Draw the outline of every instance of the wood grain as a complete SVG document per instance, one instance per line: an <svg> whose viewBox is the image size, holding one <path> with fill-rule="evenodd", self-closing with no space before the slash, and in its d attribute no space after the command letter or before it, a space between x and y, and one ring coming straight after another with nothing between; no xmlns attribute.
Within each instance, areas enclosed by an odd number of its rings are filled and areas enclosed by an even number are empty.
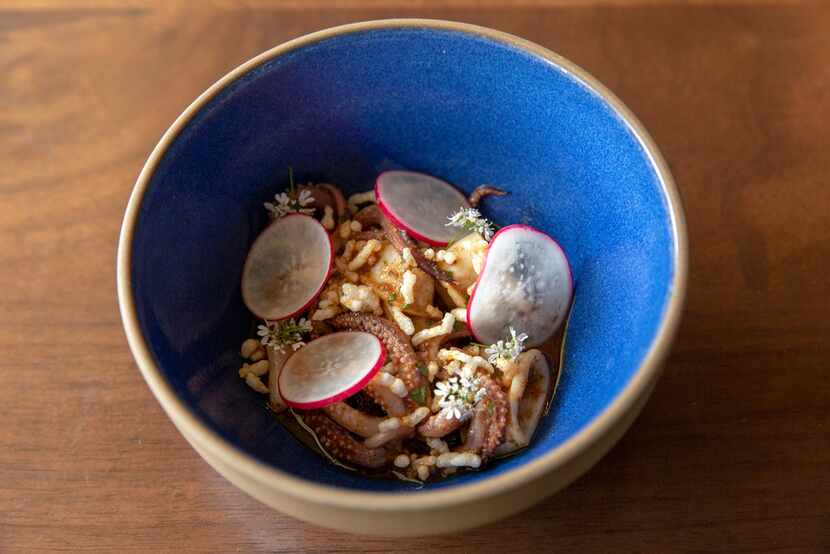
<svg viewBox="0 0 830 554"><path fill-rule="evenodd" d="M390 8L379 2L315 3L316 9L271 2L193 4L52 1L0 3L0 350L5 355L0 380L0 551L377 552L451 551L742 552L830 552L830 330L828 276L830 268L830 4L822 2L739 2L577 1L497 3L395 4ZM462 20L502 29L550 47L586 68L621 96L649 128L671 165L686 203L692 252L689 302L676 347L652 400L626 437L597 467L560 494L519 516L463 535L400 541L352 536L316 528L263 507L224 481L191 450L165 417L136 370L122 333L115 298L115 250L120 221L132 184L147 154L174 117L209 84L245 59L291 37L344 22L393 16L423 16Z"/></svg>

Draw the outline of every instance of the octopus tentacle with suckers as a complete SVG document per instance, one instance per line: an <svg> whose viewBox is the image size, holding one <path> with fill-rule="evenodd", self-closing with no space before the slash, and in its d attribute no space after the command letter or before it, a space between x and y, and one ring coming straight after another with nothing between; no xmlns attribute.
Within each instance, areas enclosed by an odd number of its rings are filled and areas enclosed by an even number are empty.
<svg viewBox="0 0 830 554"><path fill-rule="evenodd" d="M438 413L430 416L417 430L422 436L432 438L441 438L446 436L460 428L465 423L465 418L448 417L442 413Z"/></svg>
<svg viewBox="0 0 830 554"><path fill-rule="evenodd" d="M387 464L389 454L385 448L370 448L354 438L343 428L323 413L316 411L304 412L301 417L304 422L315 434L322 448L331 455L338 459L366 468L378 468Z"/></svg>
<svg viewBox="0 0 830 554"><path fill-rule="evenodd" d="M374 379L364 389L371 398L377 404L390 416L397 417L404 415L406 412L406 404L403 398L394 393L389 387L378 383Z"/></svg>
<svg viewBox="0 0 830 554"><path fill-rule="evenodd" d="M365 438L370 437L378 433L380 423L382 418L369 415L357 409L350 406L344 402L337 402L323 408L324 412L339 425L352 432Z"/></svg>
<svg viewBox="0 0 830 554"><path fill-rule="evenodd" d="M488 375L482 375L478 378L483 382L483 387L486 393L483 399L479 401L475 408L465 441L460 450L469 451L481 454L482 460L490 458L502 441L507 424L508 404L507 396L493 378Z"/></svg>

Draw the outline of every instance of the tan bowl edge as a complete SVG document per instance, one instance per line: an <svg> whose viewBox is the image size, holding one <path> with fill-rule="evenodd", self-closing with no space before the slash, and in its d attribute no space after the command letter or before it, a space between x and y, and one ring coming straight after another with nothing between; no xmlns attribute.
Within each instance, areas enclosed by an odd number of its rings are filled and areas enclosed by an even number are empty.
<svg viewBox="0 0 830 554"><path fill-rule="evenodd" d="M128 204L120 235L117 262L118 299L128 344L149 387L178 429L206 461L228 480L261 501L301 519L345 531L389 535L413 535L454 531L478 525L521 511L563 487L590 468L620 438L642 408L656 382L678 326L686 295L688 264L688 250L685 220L680 198L671 175L657 147L635 116L607 89L583 69L547 49L513 35L469 24L427 19L391 19L350 24L316 32L274 47L231 71L197 98L174 122L151 153L138 178ZM261 64L293 50L338 35L387 28L428 28L457 31L484 37L522 49L566 70L611 105L638 139L653 164L665 192L675 241L675 270L669 301L654 341L634 376L614 401L585 428L557 448L519 467L476 483L414 493L391 493L369 492L326 486L302 479L265 464L227 442L189 411L158 368L141 333L133 299L130 266L133 233L143 196L158 163L179 132L201 107L231 82ZM476 508L459 511L461 504Z"/></svg>
<svg viewBox="0 0 830 554"><path fill-rule="evenodd" d="M248 478L201 449L183 433L193 447L214 469L239 488L263 503L282 512L302 520L342 531L359 534L394 537L434 535L456 532L493 522L525 510L565 487L597 462L622 436L635 419L648 398L646 394L620 421L620 425L588 448L582 457L574 459L559 468L555 474L543 475L516 488L483 498L467 508L461 510L453 506L415 512L404 510L375 510L370 505L358 511L313 504L274 491Z"/></svg>

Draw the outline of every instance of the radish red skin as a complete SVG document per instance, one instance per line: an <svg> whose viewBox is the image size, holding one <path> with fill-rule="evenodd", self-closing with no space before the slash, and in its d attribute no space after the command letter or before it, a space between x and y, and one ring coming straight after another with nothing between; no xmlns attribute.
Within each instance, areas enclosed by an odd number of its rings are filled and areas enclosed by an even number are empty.
<svg viewBox="0 0 830 554"><path fill-rule="evenodd" d="M491 247L495 242L498 237L508 231L519 229L529 231L539 235L551 243L554 247L560 251L566 264L569 296L567 304L568 310L573 300L574 284L572 269L563 248L553 237L529 225L521 224L515 224L504 227L495 233L490 242ZM488 255L485 259L484 264L469 298L466 309L467 325L471 333L476 340L483 343L486 342L486 337L482 337L475 329L471 315L471 311L480 282L483 276L487 275L487 268L489 260L489 248ZM563 316L553 332L558 329L565 317ZM521 329L516 329L517 333L526 332ZM542 340L537 342L538 344L550 337L546 337ZM530 347L535 344L529 344Z"/></svg>
<svg viewBox="0 0 830 554"><path fill-rule="evenodd" d="M441 241L427 236L415 230L400 219L387 205L383 199L381 189L381 184L383 176L391 172L389 171L380 174L376 179L374 189L376 201L379 208L387 218L394 225L405 232L413 238L423 242L432 246L443 247L447 245L450 241ZM459 208L463 207L467 208L470 207L468 199L457 189L448 183L441 180L448 187L457 193L459 198ZM426 176L435 179L435 177L424 174ZM408 172L412 174L417 172Z"/></svg>
<svg viewBox="0 0 830 554"><path fill-rule="evenodd" d="M366 374L357 382L345 389L331 396L313 401L307 402L301 402L293 401L286 397L283 391L283 383L282 376L284 372L280 375L277 385L284 402L287 406L302 410L312 410L322 408L334 403L347 399L357 393L365 387L384 365L387 357L387 352L381 340L374 336L377 341L380 349L380 353L376 362ZM350 333L349 330L325 335L327 337L343 333ZM292 357L302 350L302 348L292 354ZM286 361L286 366L291 359Z"/></svg>
<svg viewBox="0 0 830 554"><path fill-rule="evenodd" d="M254 241L250 249L244 265L242 275L243 281L247 273L251 258L251 252L253 252L258 241L264 237L266 233L271 227L288 218L292 218L299 217L306 218L318 225L324 232L327 239L328 249L328 265L321 282L319 286L306 302L299 308L288 313L275 316L271 314L266 314L258 311L252 307L253 303L246 293L246 288L243 284L241 288L244 303L254 315L263 319L273 321L285 319L293 317L307 310L316 300L324 289L332 271L335 254L333 242L331 236L319 222L309 215L298 213L290 213L270 223L260 234Z"/></svg>

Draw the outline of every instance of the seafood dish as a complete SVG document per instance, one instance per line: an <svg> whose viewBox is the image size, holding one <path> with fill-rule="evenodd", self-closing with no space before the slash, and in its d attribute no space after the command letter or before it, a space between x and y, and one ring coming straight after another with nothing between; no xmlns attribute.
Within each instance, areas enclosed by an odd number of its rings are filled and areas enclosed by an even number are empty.
<svg viewBox="0 0 830 554"><path fill-rule="evenodd" d="M379 174L373 190L348 196L329 182L297 186L291 174L289 186L264 205L273 220L252 243L242 271L241 293L246 305L258 320L251 337L242 344L239 375L252 390L267 396L269 406L294 435L336 464L374 476L385 476L424 483L462 471L479 470L495 458L510 455L529 445L549 405L561 365L559 356L574 289L569 263L563 250L549 234L522 223L499 227L481 214L486 204L498 202L510 191L484 184L468 195L440 178L411 171L394 170Z"/></svg>

